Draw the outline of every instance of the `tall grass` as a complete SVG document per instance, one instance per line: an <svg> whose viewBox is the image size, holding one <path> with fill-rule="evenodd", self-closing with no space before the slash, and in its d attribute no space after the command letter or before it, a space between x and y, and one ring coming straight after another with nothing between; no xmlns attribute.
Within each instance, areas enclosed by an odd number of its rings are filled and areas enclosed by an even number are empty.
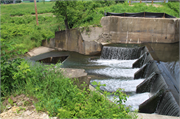
<svg viewBox="0 0 180 119"><path fill-rule="evenodd" d="M9 15L14 16L18 15L18 16L31 14L35 14L35 8L34 3L21 3L19 4L9 4L1 5L1 14L4 15ZM45 2L45 4L42 2L38 2L36 3L37 5L37 10L38 14L43 13L48 13L52 11L52 7L54 6L55 2Z"/></svg>

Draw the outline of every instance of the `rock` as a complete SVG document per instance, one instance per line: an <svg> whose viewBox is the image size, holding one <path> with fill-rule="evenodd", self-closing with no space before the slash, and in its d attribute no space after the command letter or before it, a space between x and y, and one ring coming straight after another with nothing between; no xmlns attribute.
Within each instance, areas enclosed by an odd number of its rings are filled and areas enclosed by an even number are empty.
<svg viewBox="0 0 180 119"><path fill-rule="evenodd" d="M21 115L26 117L32 114L33 112L28 110L26 111Z"/></svg>
<svg viewBox="0 0 180 119"><path fill-rule="evenodd" d="M7 110L11 109L11 105L9 103L6 107L6 109L9 109Z"/></svg>
<svg viewBox="0 0 180 119"><path fill-rule="evenodd" d="M88 77L87 74L84 69L75 69L67 68L64 68L60 69L65 77L72 79L74 82L74 84L78 86L78 88L82 89L86 88L87 90L89 87L91 77ZM87 85L83 86L80 84L84 84L84 83ZM78 79L78 81L73 80L75 79Z"/></svg>

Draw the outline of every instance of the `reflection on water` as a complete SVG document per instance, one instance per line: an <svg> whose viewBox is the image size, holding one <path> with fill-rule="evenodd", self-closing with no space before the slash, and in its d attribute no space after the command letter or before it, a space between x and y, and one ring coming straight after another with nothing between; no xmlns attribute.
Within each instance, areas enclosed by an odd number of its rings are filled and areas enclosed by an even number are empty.
<svg viewBox="0 0 180 119"><path fill-rule="evenodd" d="M179 61L179 43L167 44L150 43L149 43L145 44L143 44L147 46L150 52L154 59L155 60L165 62L170 62Z"/></svg>

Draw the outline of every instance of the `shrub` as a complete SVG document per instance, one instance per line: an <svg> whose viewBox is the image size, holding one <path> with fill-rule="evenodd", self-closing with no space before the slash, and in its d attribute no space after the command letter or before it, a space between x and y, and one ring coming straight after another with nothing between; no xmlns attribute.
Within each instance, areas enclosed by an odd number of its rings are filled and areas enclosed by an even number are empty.
<svg viewBox="0 0 180 119"><path fill-rule="evenodd" d="M33 64L22 59L18 58L19 59L10 60L4 64L2 66L2 96L7 96L12 93L16 92L16 94L21 93L35 97L39 100L35 104L37 111L46 111L51 116L57 116L61 118L118 118L129 118L132 116L128 115L129 110L121 102L126 99L126 95L122 95L122 93L118 92L120 99L119 106L111 102L105 97L94 91L86 91L86 89L80 90L77 86L73 85L73 81L69 79L64 77L58 69L61 65L43 65L39 63Z"/></svg>

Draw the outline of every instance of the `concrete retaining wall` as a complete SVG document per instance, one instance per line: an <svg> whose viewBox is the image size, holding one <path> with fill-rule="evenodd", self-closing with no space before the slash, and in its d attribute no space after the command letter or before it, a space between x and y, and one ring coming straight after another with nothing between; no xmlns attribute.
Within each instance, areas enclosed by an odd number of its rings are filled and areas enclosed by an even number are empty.
<svg viewBox="0 0 180 119"><path fill-rule="evenodd" d="M50 41L45 40L45 41L42 42L42 45L48 47L55 48L59 50L72 51L79 52L77 53L88 55L93 55L97 54L101 52L101 47L103 46L99 43L94 41L87 41L83 40L83 38L79 30L75 29L68 29L70 30L62 31L55 32L55 38L51 39L50 40Z"/></svg>
<svg viewBox="0 0 180 119"><path fill-rule="evenodd" d="M150 18L130 17L123 17L111 16L107 16L109 17L104 17L101 19L102 31L102 36L99 40L100 42L109 40L109 42L116 43L142 43L147 42L166 43L172 43L179 42L179 25L180 19L176 18Z"/></svg>

